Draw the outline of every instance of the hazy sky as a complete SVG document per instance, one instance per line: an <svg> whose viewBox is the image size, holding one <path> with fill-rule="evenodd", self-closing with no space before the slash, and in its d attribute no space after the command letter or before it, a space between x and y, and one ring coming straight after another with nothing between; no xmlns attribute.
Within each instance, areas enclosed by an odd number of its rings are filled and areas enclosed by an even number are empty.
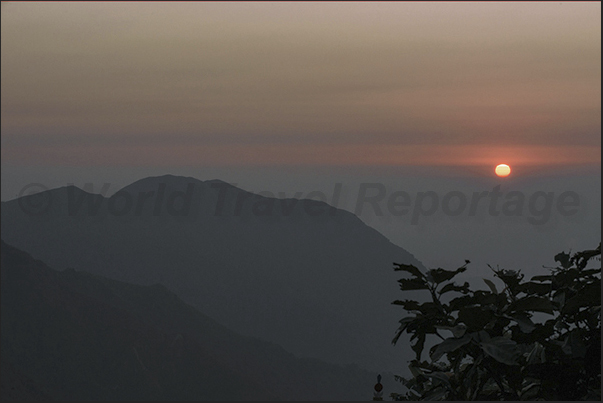
<svg viewBox="0 0 603 403"><path fill-rule="evenodd" d="M251 191L286 192L288 197L321 189L329 198L338 182L349 196L337 206L354 212L354 201L362 183L383 183L390 193L400 190L409 192L490 191L502 181L493 176L493 166L504 161L513 167L513 176L505 179L503 188L527 193L576 191L581 197L580 215L568 217L553 215L545 226L493 217L431 217L411 226L407 217L360 215L361 219L430 266L454 267L470 258L476 268L488 271L486 263L515 268L554 264L552 257L558 252L596 247L601 238L601 7L599 2L486 3L368 2L339 3L209 2L1 3L1 115L2 201L17 197L34 182L38 189L93 183L97 192L104 183L111 183L110 194L140 178L169 173L205 179L223 179Z"/></svg>
<svg viewBox="0 0 603 403"><path fill-rule="evenodd" d="M2 163L11 165L76 166L92 165L127 166L366 165L490 165L502 162L521 165L601 164L601 3L367 3L222 3L218 2L144 3L26 3L1 3L1 97Z"/></svg>

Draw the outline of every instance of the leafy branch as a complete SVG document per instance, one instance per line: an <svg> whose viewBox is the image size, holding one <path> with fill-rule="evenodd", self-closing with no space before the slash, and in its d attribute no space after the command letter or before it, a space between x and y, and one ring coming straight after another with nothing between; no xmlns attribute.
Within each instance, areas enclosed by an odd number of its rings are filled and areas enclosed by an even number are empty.
<svg viewBox="0 0 603 403"><path fill-rule="evenodd" d="M453 278L467 270L469 262L455 270L433 269L423 272L413 265L395 264L394 270L404 272L408 275L398 281L402 292L426 290L431 298L423 303L410 299L393 301L410 314L402 319L392 343L396 344L403 333L408 333L415 358L409 365L413 377L409 379L398 378L410 390L405 394L391 394L397 400L600 400L601 390L600 346L601 338L600 316L601 306L601 267L592 267L592 262L600 261L600 245L595 249L570 254L561 252L554 257L560 267L550 268L550 274L532 277L528 282L519 271L490 268L494 276L503 282L504 287L499 291L492 280L483 278L488 290L472 290L467 282L461 285L455 283ZM427 339L439 341L428 350L428 360L421 360ZM450 332L449 337L443 337L440 331ZM546 319L535 320L535 314Z"/></svg>

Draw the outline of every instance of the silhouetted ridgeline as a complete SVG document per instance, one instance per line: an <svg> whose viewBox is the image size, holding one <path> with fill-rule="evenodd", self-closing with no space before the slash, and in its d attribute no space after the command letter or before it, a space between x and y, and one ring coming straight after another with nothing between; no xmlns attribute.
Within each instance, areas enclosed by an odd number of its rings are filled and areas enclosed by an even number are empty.
<svg viewBox="0 0 603 403"><path fill-rule="evenodd" d="M56 268L73 267L111 278L143 285L162 284L181 298L222 324L240 333L275 342L294 354L341 364L355 363L362 367L379 371L400 371L412 356L404 347L391 345L399 314L391 302L399 297L396 273L392 271L392 261L423 266L409 253L391 242L351 213L317 201L267 198L250 193L220 181L205 181L168 175L139 180L108 198L72 187L65 187L2 203L2 237L6 242L28 251Z"/></svg>
<svg viewBox="0 0 603 403"><path fill-rule="evenodd" d="M299 359L274 344L238 335L200 313L160 285L145 286L133 285L70 269L60 272L54 270L29 255L2 242L1 251L1 314L2 400L294 400L360 400L368 398L375 374L358 369L346 368L309 359Z"/></svg>

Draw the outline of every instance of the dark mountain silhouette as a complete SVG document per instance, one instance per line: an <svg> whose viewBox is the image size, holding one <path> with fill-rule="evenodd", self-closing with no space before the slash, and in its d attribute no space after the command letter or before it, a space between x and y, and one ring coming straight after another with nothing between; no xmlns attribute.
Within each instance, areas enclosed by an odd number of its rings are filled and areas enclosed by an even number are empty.
<svg viewBox="0 0 603 403"><path fill-rule="evenodd" d="M341 364L355 363L367 369L399 371L412 356L404 348L391 346L400 312L390 303L398 297L397 274L392 271L392 262L420 264L411 254L392 243L353 214L318 201L270 198L253 194L217 180L207 181L167 175L139 180L107 198L72 187L64 187L2 203L2 236L5 241L31 253L57 268L73 267L115 279L145 285L162 284L202 312L237 332L275 342L294 354Z"/></svg>
<svg viewBox="0 0 603 403"><path fill-rule="evenodd" d="M309 359L299 359L274 344L235 334L183 302L161 285L143 286L129 284L70 269L58 272L28 254L1 242L1 311L2 400L295 400L360 400L368 397L375 374L350 367L346 368Z"/></svg>

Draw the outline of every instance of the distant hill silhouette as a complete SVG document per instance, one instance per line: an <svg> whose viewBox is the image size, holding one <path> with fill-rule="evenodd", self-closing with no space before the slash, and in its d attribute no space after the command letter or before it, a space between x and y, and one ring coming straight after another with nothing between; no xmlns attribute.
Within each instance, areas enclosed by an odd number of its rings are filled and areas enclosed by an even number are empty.
<svg viewBox="0 0 603 403"><path fill-rule="evenodd" d="M236 334L200 313L160 285L145 286L133 285L70 269L60 272L54 270L24 252L1 242L1 329L2 382L0 396L4 400L329 400L361 400L369 397L375 374L358 369L346 368L309 359L299 359L274 344Z"/></svg>
<svg viewBox="0 0 603 403"><path fill-rule="evenodd" d="M353 214L318 201L268 198L250 193L218 180L207 181L167 175L139 180L108 198L73 187L65 187L2 203L2 239L33 254L57 268L73 267L115 279L144 285L161 284L218 322L240 333L275 342L294 354L341 364L355 363L365 368L381 371L398 371L412 355L403 348L390 346L400 312L390 304L398 295L397 274L392 271L392 262L410 263L423 267L410 253L392 243ZM183 215L184 196L187 191L190 196L189 209Z"/></svg>

